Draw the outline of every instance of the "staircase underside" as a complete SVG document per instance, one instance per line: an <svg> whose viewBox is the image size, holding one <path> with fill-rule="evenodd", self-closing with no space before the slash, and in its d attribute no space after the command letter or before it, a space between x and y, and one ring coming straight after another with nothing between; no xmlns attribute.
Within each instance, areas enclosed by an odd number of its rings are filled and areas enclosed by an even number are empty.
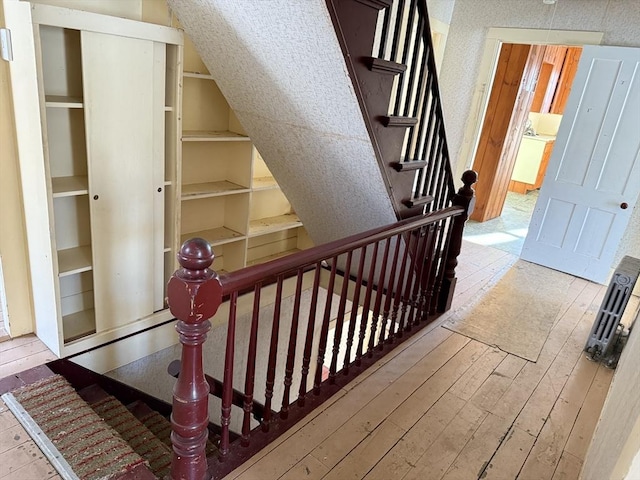
<svg viewBox="0 0 640 480"><path fill-rule="evenodd" d="M168 1L228 102L259 151L316 244L323 243L396 221L396 215L371 142L331 19L324 0L258 2L246 0L232 2Z"/></svg>

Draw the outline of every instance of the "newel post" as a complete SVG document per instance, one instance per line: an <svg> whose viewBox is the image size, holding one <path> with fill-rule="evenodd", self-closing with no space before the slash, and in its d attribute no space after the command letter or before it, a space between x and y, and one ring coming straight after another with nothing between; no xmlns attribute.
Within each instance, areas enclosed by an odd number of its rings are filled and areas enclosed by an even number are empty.
<svg viewBox="0 0 640 480"><path fill-rule="evenodd" d="M475 200L474 192L472 185L477 182L478 176L476 171L468 170L463 173L462 177L463 185L454 196L452 200L452 205L463 207L466 211L461 215L455 217L451 229L444 274L443 282L438 303L438 312L444 312L450 309L457 280L455 274L455 270L458 264L458 259L461 249L464 226L465 222L473 211Z"/></svg>
<svg viewBox="0 0 640 480"><path fill-rule="evenodd" d="M208 478L205 449L208 433L209 416L208 411L209 386L204 376L203 367L202 346L211 327L209 320L216 312L222 300L222 287L216 273L209 269L214 259L214 255L208 241L198 238L185 241L177 255L181 268L174 273L168 283L168 301L171 313L178 319L176 327L182 347L181 370L173 391L173 407L171 416L173 453L171 472L171 478L175 480L203 480Z"/></svg>

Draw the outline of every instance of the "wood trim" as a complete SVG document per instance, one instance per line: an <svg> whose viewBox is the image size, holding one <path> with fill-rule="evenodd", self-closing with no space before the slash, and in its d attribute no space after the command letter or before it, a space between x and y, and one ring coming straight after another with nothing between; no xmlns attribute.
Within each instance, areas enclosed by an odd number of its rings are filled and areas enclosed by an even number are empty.
<svg viewBox="0 0 640 480"><path fill-rule="evenodd" d="M496 186L502 179L500 163L506 138L510 128L512 116L520 88L522 78L531 49L530 45L504 44L501 50L480 140L473 166L473 170L478 172L479 179L476 186L477 202L470 219L483 222L500 214L495 214L495 204L497 195ZM506 179L507 183L510 179L510 173Z"/></svg>
<svg viewBox="0 0 640 480"><path fill-rule="evenodd" d="M366 60L370 70L385 74L390 74L395 75L406 71L407 66L399 63L378 58L372 57Z"/></svg>
<svg viewBox="0 0 640 480"><path fill-rule="evenodd" d="M35 23L94 32L154 41L176 45L184 45L183 32L175 28L148 23L106 15L65 8L39 4L32 4L32 19Z"/></svg>
<svg viewBox="0 0 640 480"><path fill-rule="evenodd" d="M562 114L569 96L574 79L578 66L580 57L582 53L582 47L569 47L567 51L555 94L550 107L550 113Z"/></svg>

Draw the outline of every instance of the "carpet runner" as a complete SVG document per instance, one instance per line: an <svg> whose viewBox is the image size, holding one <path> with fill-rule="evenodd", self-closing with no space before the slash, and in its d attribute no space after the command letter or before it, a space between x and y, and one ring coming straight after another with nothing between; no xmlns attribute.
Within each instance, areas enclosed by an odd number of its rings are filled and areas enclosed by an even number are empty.
<svg viewBox="0 0 640 480"><path fill-rule="evenodd" d="M39 426L70 465L77 476L83 480L105 480L130 471L146 461L139 455L84 402L69 383L62 376L56 375L11 392L16 399Z"/></svg>
<svg viewBox="0 0 640 480"><path fill-rule="evenodd" d="M107 395L105 398L89 405L91 408L132 447L135 452L148 461L150 470L158 477L162 478L170 473L172 454L168 446L155 436L153 432L142 423L121 403L114 397Z"/></svg>

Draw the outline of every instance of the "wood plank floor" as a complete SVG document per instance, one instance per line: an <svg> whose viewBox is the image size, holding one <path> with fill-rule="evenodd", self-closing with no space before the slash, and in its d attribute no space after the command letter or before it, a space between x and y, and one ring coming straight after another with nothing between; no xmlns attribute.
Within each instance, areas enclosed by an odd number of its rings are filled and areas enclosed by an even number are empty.
<svg viewBox="0 0 640 480"><path fill-rule="evenodd" d="M584 358L582 350L606 287L575 278L572 282L565 301L537 362L530 362L440 327L445 318L393 352L323 406L313 412L283 437L225 478L242 480L297 479L374 480L500 479L543 480L577 479L614 372ZM480 299L517 259L513 254L465 242L458 272L457 293L451 314L472 300ZM634 297L627 310L634 311L639 299Z"/></svg>
<svg viewBox="0 0 640 480"><path fill-rule="evenodd" d="M606 288L575 278L560 313L536 363L529 362L440 327L434 324L395 350L278 440L226 478L239 480L300 479L416 479L476 479L569 480L577 478L611 380L613 372L584 359L582 348ZM451 313L485 294L518 258L512 254L465 242L458 272L457 293ZM57 477L2 403L0 407L0 479L48 479ZM43 363L54 357L36 337L28 336L0 344L0 378L7 376ZM635 297L627 309L633 311L639 300Z"/></svg>

